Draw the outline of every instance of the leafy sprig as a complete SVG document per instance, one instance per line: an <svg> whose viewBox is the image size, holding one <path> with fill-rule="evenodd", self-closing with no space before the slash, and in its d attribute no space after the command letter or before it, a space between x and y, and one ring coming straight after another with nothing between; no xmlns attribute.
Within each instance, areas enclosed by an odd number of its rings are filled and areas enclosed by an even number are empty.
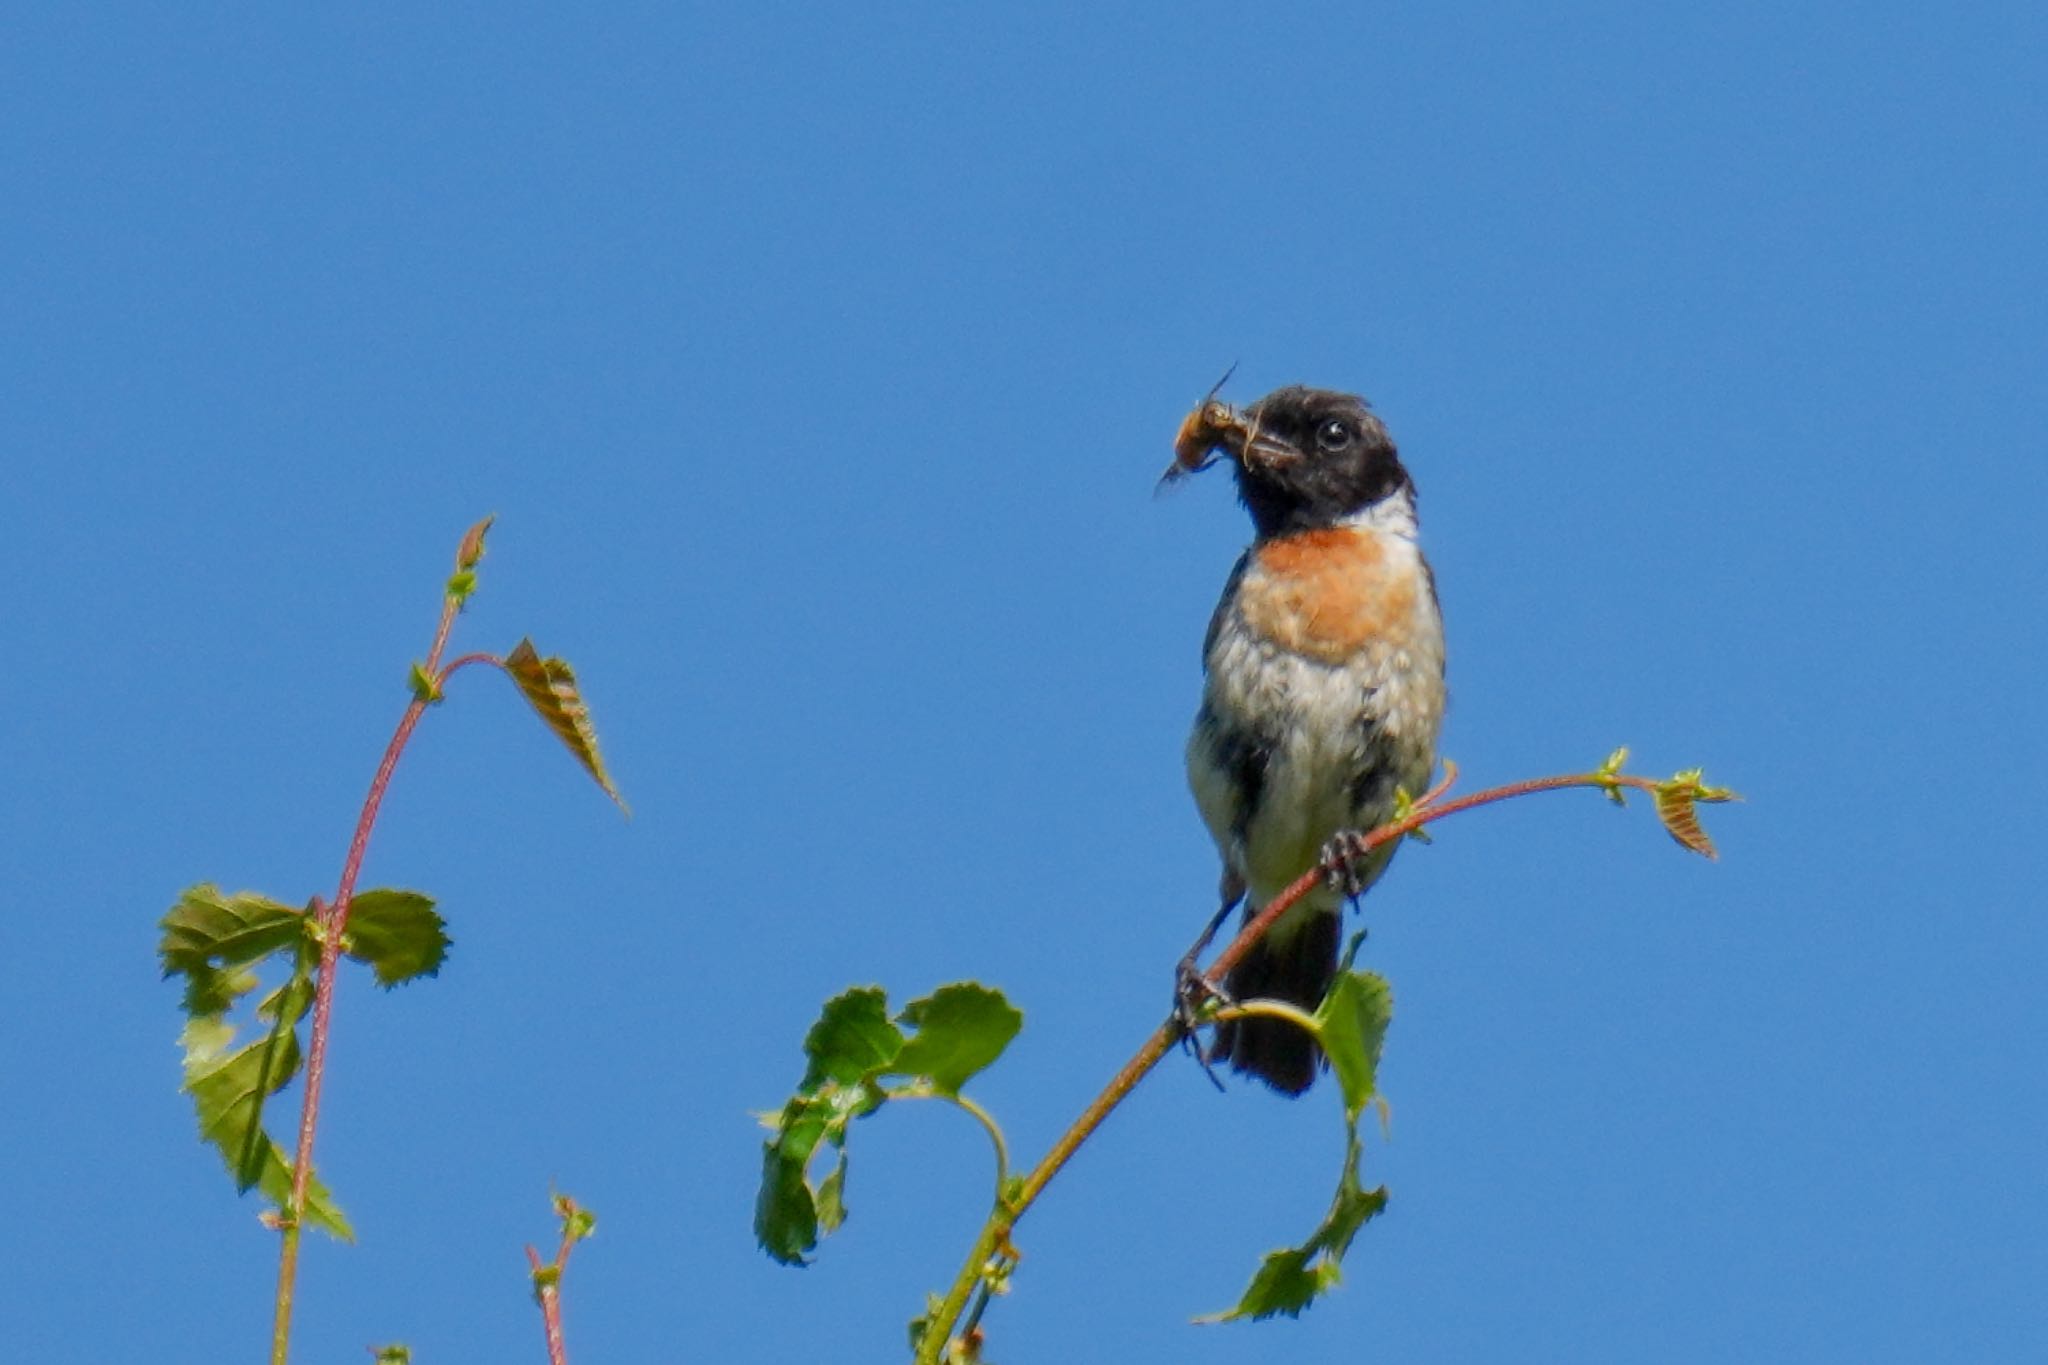
<svg viewBox="0 0 2048 1365"><path fill-rule="evenodd" d="M806 1264L822 1236L836 1230L846 1217L847 1131L852 1122L875 1113L891 1100L940 1099L965 1110L989 1131L995 1149L999 1198L1008 1179L1007 1143L991 1116L959 1091L971 1077L995 1061L1022 1027L1022 1015L999 992L973 983L954 983L908 1004L892 1018L880 987L853 988L828 1001L805 1038L806 1070L794 1094L764 1122L773 1134L764 1145L763 1176L756 1203L755 1235L766 1253L785 1264ZM832 1169L815 1181L810 1173L821 1148L833 1152Z"/></svg>
<svg viewBox="0 0 2048 1365"><path fill-rule="evenodd" d="M944 1095L964 1104L958 1083L994 1060L1016 1031L1017 1013L999 993L974 983L955 983L891 1019L880 988L857 988L831 1000L805 1040L807 1069L796 1093L771 1117L754 1230L765 1251L785 1263L802 1264L843 1218L848 1128L890 1100L921 1094ZM1266 1255L1236 1305L1201 1321L1297 1315L1340 1282L1342 1260L1361 1228L1386 1207L1385 1187L1367 1189L1362 1178L1361 1117L1385 1105L1377 1090L1377 1066L1393 1003L1386 980L1352 966L1360 942L1355 937L1330 990L1313 1016L1281 1001L1224 1001L1220 989L1229 971L1292 906L1339 869L1319 863L1270 900L1200 974L1211 995L1194 1018L1197 1027L1252 1013L1287 1018L1314 1035L1338 1081L1345 1125L1344 1159L1329 1210L1302 1243ZM1018 1221L1103 1120L1186 1035L1188 1020L1176 1009L1026 1175L1012 1176L1001 1130L975 1105L995 1139L998 1170L993 1206L951 1287L910 1324L911 1347L919 1365L979 1359L982 1314L993 1297L1006 1291L1019 1257L1011 1238ZM1623 771L1628 751L1619 749L1593 771L1523 781L1453 799L1456 767L1446 761L1443 779L1419 800L1402 793L1393 819L1352 844L1345 856L1356 858L1394 840L1418 836L1449 815L1546 791L1593 787L1621 804L1630 790L1648 792L1663 827L1685 848L1712 859L1717 853L1698 821L1697 806L1738 799L1732 791L1709 785L1695 768L1658 781ZM936 1008L941 999L976 1002L958 1036L952 1030L953 1010ZM835 1152L832 1170L815 1182L809 1173L821 1145ZM897 1026L905 1022L921 1029L913 1040ZM939 1058L961 1057L953 1070L939 1066ZM886 1078L905 1075L909 1082L891 1087Z"/></svg>
<svg viewBox="0 0 2048 1365"><path fill-rule="evenodd" d="M239 1192L258 1190L270 1204L263 1219L282 1233L270 1360L276 1365L287 1361L300 1232L307 1222L345 1240L353 1233L328 1189L314 1177L313 1160L335 982L342 956L364 963L384 989L438 973L451 942L432 899L412 890L356 889L368 842L397 763L427 707L443 702L449 678L463 667L482 663L506 671L530 705L610 797L625 806L604 765L573 671L564 660L543 657L524 639L504 657L473 653L442 663L454 622L476 590L491 517L466 531L458 547L429 654L409 670L411 700L386 747L357 820L332 902L315 897L302 909L247 891L226 896L208 882L189 888L162 919L159 953L165 976L182 978L184 1089L192 1095L202 1137L220 1153ZM302 1074L301 1110L293 1156L263 1126L266 1103ZM239 1048L230 1014L259 988L265 969L283 978L251 1011L260 1031ZM299 1026L310 1018L309 1037L302 1054Z"/></svg>

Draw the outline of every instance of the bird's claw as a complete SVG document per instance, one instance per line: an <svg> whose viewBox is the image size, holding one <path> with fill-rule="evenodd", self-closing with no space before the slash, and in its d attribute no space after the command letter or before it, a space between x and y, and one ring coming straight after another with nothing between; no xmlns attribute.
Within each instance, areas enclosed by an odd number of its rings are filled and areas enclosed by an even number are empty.
<svg viewBox="0 0 2048 1365"><path fill-rule="evenodd" d="M1319 861L1327 868L1326 883L1349 901L1355 901L1365 892L1373 879L1372 855L1375 851L1364 834L1356 830L1343 830L1334 835L1322 848Z"/></svg>
<svg viewBox="0 0 2048 1365"><path fill-rule="evenodd" d="M1198 968L1195 953L1191 952L1178 963L1176 971L1174 1017L1179 1029L1181 1046L1191 1054L1219 1091L1225 1088L1214 1070L1210 1053L1200 1040L1198 1029L1205 1021L1205 1015L1211 1003L1227 1007L1235 1002L1227 991L1207 979Z"/></svg>
<svg viewBox="0 0 2048 1365"><path fill-rule="evenodd" d="M1175 1016L1186 1036L1191 1036L1204 1021L1210 1003L1226 1006L1235 1003L1223 988L1210 982L1199 968L1194 955L1190 954L1178 963L1175 972Z"/></svg>

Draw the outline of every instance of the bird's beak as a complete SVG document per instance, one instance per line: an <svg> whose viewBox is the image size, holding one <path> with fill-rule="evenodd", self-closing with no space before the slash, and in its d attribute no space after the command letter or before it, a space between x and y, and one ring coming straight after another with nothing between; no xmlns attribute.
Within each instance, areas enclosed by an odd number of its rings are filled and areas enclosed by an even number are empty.
<svg viewBox="0 0 2048 1365"><path fill-rule="evenodd" d="M1292 447L1259 431L1257 424L1235 408L1211 397L1195 408L1183 421L1174 440L1174 460L1165 472L1163 480L1174 480L1199 472L1213 463L1218 451L1248 467L1280 465L1298 457Z"/></svg>

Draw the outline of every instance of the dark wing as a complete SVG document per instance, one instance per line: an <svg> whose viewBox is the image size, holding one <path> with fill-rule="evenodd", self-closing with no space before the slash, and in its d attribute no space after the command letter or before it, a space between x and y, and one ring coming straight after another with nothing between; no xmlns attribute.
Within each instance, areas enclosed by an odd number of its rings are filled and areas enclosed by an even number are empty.
<svg viewBox="0 0 2048 1365"><path fill-rule="evenodd" d="M1236 562L1225 584L1205 634L1202 650L1203 665L1206 672L1208 656L1216 641L1226 614L1233 601L1240 583L1250 564L1252 551L1248 548Z"/></svg>

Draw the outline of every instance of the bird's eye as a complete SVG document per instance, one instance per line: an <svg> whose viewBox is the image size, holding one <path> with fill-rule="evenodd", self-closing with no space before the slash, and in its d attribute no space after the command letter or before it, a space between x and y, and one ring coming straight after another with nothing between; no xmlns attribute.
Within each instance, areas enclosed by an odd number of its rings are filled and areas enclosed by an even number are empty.
<svg viewBox="0 0 2048 1365"><path fill-rule="evenodd" d="M1319 448L1326 452L1339 452L1348 448L1356 437L1353 429L1341 419L1332 418L1326 421L1317 429L1316 438Z"/></svg>

